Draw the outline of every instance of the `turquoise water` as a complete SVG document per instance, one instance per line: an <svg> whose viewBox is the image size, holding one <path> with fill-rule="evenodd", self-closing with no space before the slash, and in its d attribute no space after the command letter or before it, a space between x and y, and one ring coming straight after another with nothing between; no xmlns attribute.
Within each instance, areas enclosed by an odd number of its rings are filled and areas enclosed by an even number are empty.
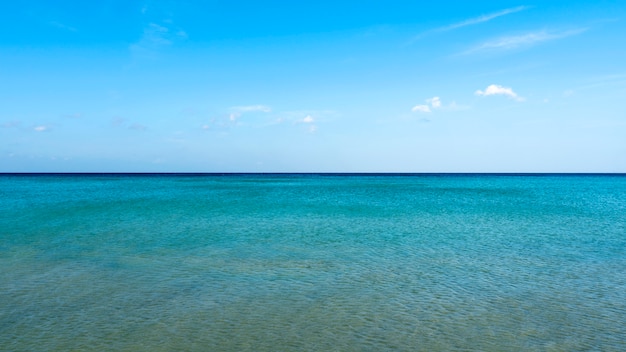
<svg viewBox="0 0 626 352"><path fill-rule="evenodd" d="M100 175L84 176L18 176L0 175L0 350L17 351L54 350L187 351L439 351L462 350L503 351L626 351L626 176L498 176L488 175L336 176L305 175L149 176Z"/></svg>

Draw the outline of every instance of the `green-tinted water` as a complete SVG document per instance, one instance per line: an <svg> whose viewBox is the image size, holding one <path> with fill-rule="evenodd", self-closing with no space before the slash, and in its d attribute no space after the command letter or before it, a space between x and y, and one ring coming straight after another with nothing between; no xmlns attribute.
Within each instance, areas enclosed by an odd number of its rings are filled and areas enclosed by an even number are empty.
<svg viewBox="0 0 626 352"><path fill-rule="evenodd" d="M0 176L0 350L111 350L328 351L545 350L566 351L585 350L626 351L626 176L316 176L312 175L166 176L108 176Z"/></svg>

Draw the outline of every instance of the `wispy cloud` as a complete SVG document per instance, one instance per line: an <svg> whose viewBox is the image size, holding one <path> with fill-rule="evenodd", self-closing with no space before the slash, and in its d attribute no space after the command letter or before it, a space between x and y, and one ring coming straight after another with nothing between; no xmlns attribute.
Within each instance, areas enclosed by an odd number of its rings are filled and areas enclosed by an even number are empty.
<svg viewBox="0 0 626 352"><path fill-rule="evenodd" d="M618 74L613 74L594 77L591 81L592 83L579 87L578 89L582 89L597 88L611 86L622 86L626 84L626 74L620 73Z"/></svg>
<svg viewBox="0 0 626 352"><path fill-rule="evenodd" d="M550 32L545 30L537 31L519 35L502 37L490 40L476 46L462 53L463 54L471 54L479 52L508 50L529 47L540 43L564 38L580 34L588 30L588 28L579 28L579 29L557 32Z"/></svg>
<svg viewBox="0 0 626 352"><path fill-rule="evenodd" d="M77 29L71 26L55 21L52 21L48 22L48 24L54 27L68 31L75 32L77 32Z"/></svg>
<svg viewBox="0 0 626 352"><path fill-rule="evenodd" d="M562 94L563 97L570 97L580 91L591 89L607 89L608 86L612 90L618 87L626 87L626 74L622 73L617 73L615 74L611 74L592 77L591 79L587 80L587 83L582 85L565 90Z"/></svg>
<svg viewBox="0 0 626 352"><path fill-rule="evenodd" d="M200 126L201 129L205 131L215 131L224 132L229 130L235 126L233 122L223 118L224 117L220 117L218 118L212 118L205 123Z"/></svg>
<svg viewBox="0 0 626 352"><path fill-rule="evenodd" d="M251 105L247 106L237 106L229 108L231 111L228 116L228 121L234 122L240 118L243 114L248 113L260 112L264 113L268 113L272 111L270 107L263 105Z"/></svg>
<svg viewBox="0 0 626 352"><path fill-rule="evenodd" d="M136 45L145 47L146 46L168 45L171 44L171 40L167 39L169 32L168 28L155 23L149 23L143 30L143 34L140 40Z"/></svg>
<svg viewBox="0 0 626 352"><path fill-rule="evenodd" d="M5 128L16 128L20 126L21 124L21 122L17 121L8 121L1 124L0 123L0 127Z"/></svg>
<svg viewBox="0 0 626 352"><path fill-rule="evenodd" d="M467 105L458 104L454 101L453 100L450 104L442 108L448 111L465 111L471 109L471 106Z"/></svg>
<svg viewBox="0 0 626 352"><path fill-rule="evenodd" d="M146 3L140 9L141 16L145 22L141 35L137 41L129 46L130 52L137 56L153 57L161 50L170 46L178 41L187 39L188 35L184 30L176 25L169 17L171 14L162 11Z"/></svg>
<svg viewBox="0 0 626 352"><path fill-rule="evenodd" d="M272 111L270 107L263 105L252 105L248 106L240 106L232 107L231 110L239 112L267 112L265 113L270 112Z"/></svg>
<svg viewBox="0 0 626 352"><path fill-rule="evenodd" d="M209 132L222 131L220 132L228 131L232 129L247 128L257 129L274 127L279 126L291 126L310 133L316 133L319 129L320 125L326 121L328 116L337 115L336 111L320 110L277 111L265 105L249 105L245 106L235 106L229 108L230 112L216 116L199 125L199 129Z"/></svg>
<svg viewBox="0 0 626 352"><path fill-rule="evenodd" d="M131 130L141 131L145 131L148 130L148 126L136 122L132 122L125 118L121 117L116 117L111 120L111 124L113 127L120 128L125 128Z"/></svg>
<svg viewBox="0 0 626 352"><path fill-rule="evenodd" d="M318 129L316 122L316 120L312 115L308 114L303 118L299 119L295 121L295 124L302 124L306 126L306 130L310 133L315 133Z"/></svg>
<svg viewBox="0 0 626 352"><path fill-rule="evenodd" d="M175 41L187 39L187 33L181 29L176 28L171 24L159 24L152 22L144 27L142 35L140 39L129 47L131 52L136 55L149 57L154 55L159 50L163 49L173 44Z"/></svg>
<svg viewBox="0 0 626 352"><path fill-rule="evenodd" d="M176 32L176 36L182 39L187 39L188 37L187 33L183 30L179 30Z"/></svg>
<svg viewBox="0 0 626 352"><path fill-rule="evenodd" d="M300 129L310 133L317 133L321 126L326 125L328 122L341 115L338 111L330 110L295 110L293 111L287 111L275 112L279 117L267 125L291 124L293 126L299 126Z"/></svg>
<svg viewBox="0 0 626 352"><path fill-rule="evenodd" d="M476 90L475 95L481 96L502 95L507 96L515 100L520 101L524 101L525 99L521 97L516 93L514 92L512 88L502 86L493 84L488 86L485 90Z"/></svg>
<svg viewBox="0 0 626 352"><path fill-rule="evenodd" d="M80 119L84 116L83 115L82 113L75 113L71 114L64 114L63 117L71 119Z"/></svg>
<svg viewBox="0 0 626 352"><path fill-rule="evenodd" d="M127 119L126 119L122 117L114 117L111 121L111 125L115 127L117 127L121 126L127 122Z"/></svg>
<svg viewBox="0 0 626 352"><path fill-rule="evenodd" d="M145 125L137 123L132 123L128 128L128 129L140 131L145 131L149 128Z"/></svg>
<svg viewBox="0 0 626 352"><path fill-rule="evenodd" d="M434 30L438 32L447 31L467 26L478 24L492 20L505 15L511 14L525 10L531 8L528 6L517 6L519 7L510 8L488 14L483 15L456 23L446 26L438 28Z"/></svg>
<svg viewBox="0 0 626 352"><path fill-rule="evenodd" d="M49 131L51 127L44 125L33 126L33 130L37 132L42 132Z"/></svg>
<svg viewBox="0 0 626 352"><path fill-rule="evenodd" d="M318 128L316 124L315 125L315 120L311 115L307 115L300 121L303 123L308 125L308 127L307 129L309 133L314 133L316 132Z"/></svg>
<svg viewBox="0 0 626 352"><path fill-rule="evenodd" d="M230 115L211 118L209 121L201 125L200 128L205 131L218 131L222 132L227 131L235 126L242 125L236 121L240 115L235 114L231 113Z"/></svg>
<svg viewBox="0 0 626 352"><path fill-rule="evenodd" d="M428 30L416 36L411 42L412 42L430 34L445 32L468 26L475 25L490 21L499 17L515 13L526 10L532 7L529 6L519 6L510 8L491 13L468 19L452 24L434 29Z"/></svg>

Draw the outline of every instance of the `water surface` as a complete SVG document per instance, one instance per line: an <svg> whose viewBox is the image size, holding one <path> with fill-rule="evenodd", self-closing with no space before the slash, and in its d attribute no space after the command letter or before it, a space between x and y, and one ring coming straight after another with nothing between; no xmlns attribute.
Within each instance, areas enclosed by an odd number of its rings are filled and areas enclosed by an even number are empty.
<svg viewBox="0 0 626 352"><path fill-rule="evenodd" d="M626 351L626 177L618 175L394 175L201 175L2 175L0 181L0 347L6 350L83 350L160 351L183 350L256 351L365 351L535 350L540 351Z"/></svg>

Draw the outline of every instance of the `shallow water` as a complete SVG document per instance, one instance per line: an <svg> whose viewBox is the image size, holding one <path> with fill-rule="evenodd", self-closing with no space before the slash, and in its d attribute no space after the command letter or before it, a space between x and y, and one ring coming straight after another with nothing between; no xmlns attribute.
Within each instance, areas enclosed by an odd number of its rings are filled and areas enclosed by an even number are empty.
<svg viewBox="0 0 626 352"><path fill-rule="evenodd" d="M398 176L248 175L203 176L165 175L18 176L0 175L0 350L81 350L358 351L448 351L453 350L626 351L626 176L563 176L426 175Z"/></svg>

